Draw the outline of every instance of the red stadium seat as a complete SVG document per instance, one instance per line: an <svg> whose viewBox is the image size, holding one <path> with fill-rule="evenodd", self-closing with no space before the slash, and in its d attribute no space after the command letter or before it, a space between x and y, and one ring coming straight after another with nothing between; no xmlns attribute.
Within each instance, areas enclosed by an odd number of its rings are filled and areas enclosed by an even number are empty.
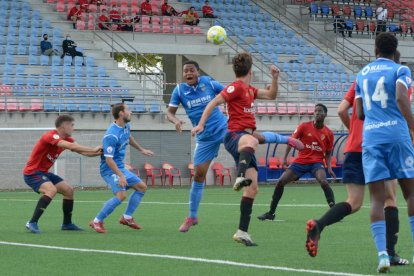
<svg viewBox="0 0 414 276"><path fill-rule="evenodd" d="M172 27L168 25L164 25L162 31L164 33L171 33L172 31Z"/></svg>
<svg viewBox="0 0 414 276"><path fill-rule="evenodd" d="M307 106L307 113L308 115L312 115L314 114L315 106L314 104L310 103L308 103Z"/></svg>
<svg viewBox="0 0 414 276"><path fill-rule="evenodd" d="M257 105L257 107L256 114L260 115L267 114L267 107L266 103L260 102Z"/></svg>
<svg viewBox="0 0 414 276"><path fill-rule="evenodd" d="M144 14L141 18L141 23L144 24L150 24L150 17L145 15Z"/></svg>
<svg viewBox="0 0 414 276"><path fill-rule="evenodd" d="M6 104L5 99L6 98L2 97L0 99L0 111L4 111L6 108Z"/></svg>
<svg viewBox="0 0 414 276"><path fill-rule="evenodd" d="M355 29L357 34L359 33L363 34L363 33L365 29L365 22L362 20L357 20L356 23L356 29Z"/></svg>
<svg viewBox="0 0 414 276"><path fill-rule="evenodd" d="M350 6L348 5L344 5L343 8L343 15L349 17L351 16L352 11Z"/></svg>
<svg viewBox="0 0 414 276"><path fill-rule="evenodd" d="M176 25L181 25L182 20L180 19L182 18L175 17L173 20L173 24Z"/></svg>
<svg viewBox="0 0 414 276"><path fill-rule="evenodd" d="M174 166L169 163L165 162L164 164L163 162L162 168L164 171L164 183L166 183L166 178L168 177L170 186L173 186L173 183L174 177L178 177L180 182L180 187L181 185L181 171L179 168L175 168Z"/></svg>
<svg viewBox="0 0 414 276"><path fill-rule="evenodd" d="M65 2L57 2L56 5L56 11L59 12L64 12L66 7L67 6L63 3Z"/></svg>
<svg viewBox="0 0 414 276"><path fill-rule="evenodd" d="M308 108L307 103L299 103L299 114L302 115L307 115L308 111Z"/></svg>
<svg viewBox="0 0 414 276"><path fill-rule="evenodd" d="M162 177L162 169L160 168L156 168L151 164L146 162L144 165L144 168L146 172L146 183L148 183L148 178L151 177L152 182L152 186L154 186L156 177L159 177L161 181L161 185L164 185Z"/></svg>
<svg viewBox="0 0 414 276"><path fill-rule="evenodd" d="M376 33L376 30L377 26L375 22L374 21L370 21L368 26L369 30L370 33L372 34Z"/></svg>
<svg viewBox="0 0 414 276"><path fill-rule="evenodd" d="M231 184L231 172L230 168L224 168L224 167L221 163L217 162L215 162L212 167L214 174L214 185L216 185L217 176L219 178L219 182L222 187L224 183L224 177L228 177Z"/></svg>
<svg viewBox="0 0 414 276"><path fill-rule="evenodd" d="M393 21L395 16L395 12L393 8L388 8L387 13L387 19ZM392 2L390 1L389 1L387 2Z"/></svg>
<svg viewBox="0 0 414 276"><path fill-rule="evenodd" d="M149 24L142 24L142 30L140 31L145 32L151 32L151 28Z"/></svg>
<svg viewBox="0 0 414 276"><path fill-rule="evenodd" d="M173 33L177 34L181 34L182 32L182 27L178 25L176 26L174 26Z"/></svg>
<svg viewBox="0 0 414 276"><path fill-rule="evenodd" d="M139 7L137 6L131 6L131 14L134 15L139 14Z"/></svg>
<svg viewBox="0 0 414 276"><path fill-rule="evenodd" d="M287 108L286 103L278 103L277 106L277 112L280 116L281 115L287 114Z"/></svg>
<svg viewBox="0 0 414 276"><path fill-rule="evenodd" d="M121 6L120 9L120 14L123 15L128 15L129 13L129 8L126 6Z"/></svg>
<svg viewBox="0 0 414 276"><path fill-rule="evenodd" d="M287 112L289 115L293 115L298 114L297 105L294 103L288 103L287 106Z"/></svg>
<svg viewBox="0 0 414 276"><path fill-rule="evenodd" d="M278 169L282 166L281 165L280 161L278 157L269 157L268 160L268 165L269 169Z"/></svg>
<svg viewBox="0 0 414 276"><path fill-rule="evenodd" d="M264 156L261 156L257 158L257 163L259 167L265 167L266 165L266 160Z"/></svg>
<svg viewBox="0 0 414 276"><path fill-rule="evenodd" d="M267 113L273 115L277 114L276 104L273 102L268 102L267 105Z"/></svg>
<svg viewBox="0 0 414 276"><path fill-rule="evenodd" d="M18 102L16 98L7 98L7 100L6 107L7 111L18 111Z"/></svg>
<svg viewBox="0 0 414 276"><path fill-rule="evenodd" d="M137 32L141 32L142 28L141 29L141 24L135 24L134 27L134 31Z"/></svg>
<svg viewBox="0 0 414 276"><path fill-rule="evenodd" d="M190 26L185 26L181 27L183 28L183 33L186 34L191 34L192 32L192 30Z"/></svg>
<svg viewBox="0 0 414 276"><path fill-rule="evenodd" d="M151 22L153 23L151 24L158 24L159 25L161 20L159 16L152 16Z"/></svg>
<svg viewBox="0 0 414 276"><path fill-rule="evenodd" d="M152 32L155 33L159 33L161 32L161 28L159 24L154 24L156 25L152 24Z"/></svg>
<svg viewBox="0 0 414 276"><path fill-rule="evenodd" d="M193 29L193 33L196 34L202 34L201 28L197 26L194 26Z"/></svg>
<svg viewBox="0 0 414 276"><path fill-rule="evenodd" d="M43 105L41 99L31 99L31 106L30 110L33 111L39 111L43 110Z"/></svg>
<svg viewBox="0 0 414 276"><path fill-rule="evenodd" d="M86 25L85 22L86 21L78 20L77 19L76 25L76 29L79 30L84 30Z"/></svg>
<svg viewBox="0 0 414 276"><path fill-rule="evenodd" d="M171 23L171 17L167 16L163 16L162 19L162 25L170 25Z"/></svg>

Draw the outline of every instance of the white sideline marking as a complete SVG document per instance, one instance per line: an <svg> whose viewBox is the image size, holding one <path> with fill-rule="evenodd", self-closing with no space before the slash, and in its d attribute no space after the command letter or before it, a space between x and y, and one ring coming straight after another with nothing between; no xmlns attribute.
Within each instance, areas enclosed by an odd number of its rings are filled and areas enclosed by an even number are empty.
<svg viewBox="0 0 414 276"><path fill-rule="evenodd" d="M5 245L25 247L48 249L66 251L73 251L91 253L99 253L121 255L135 256L177 260L190 261L204 263L209 263L242 267L262 269L281 271L287 271L304 273L319 274L328 275L351 276L368 276L365 274L357 274L341 272L335 272L315 270L302 269L298 269L286 267L253 264L251 263L243 263L231 261L210 259L190 257L170 255L156 254L143 253L135 252L119 251L109 250L87 249L83 248L74 248L54 246L41 245L37 244L27 244L3 241L0 241L0 244Z"/></svg>
<svg viewBox="0 0 414 276"><path fill-rule="evenodd" d="M328 204L280 204L277 206L282 207L299 207L299 208L303 207L326 208ZM148 202L142 201L141 204L167 205L188 205L188 202L166 202L146 201ZM201 202L200 205L223 206L240 206L240 203L223 203L205 202ZM0 201L23 202L38 202L38 199L6 199L2 198L4 199L0 199ZM106 201L93 201L75 200L75 203L103 203ZM254 206L269 206L269 204L268 203L264 204L259 203L255 203ZM370 208L370 206L366 205L364 205L360 208ZM400 206L397 208L407 208L403 206L400 207Z"/></svg>

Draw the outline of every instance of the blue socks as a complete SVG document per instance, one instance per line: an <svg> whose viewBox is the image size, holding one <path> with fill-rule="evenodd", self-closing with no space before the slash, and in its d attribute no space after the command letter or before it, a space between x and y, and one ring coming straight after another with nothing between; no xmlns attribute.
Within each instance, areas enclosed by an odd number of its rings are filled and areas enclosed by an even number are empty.
<svg viewBox="0 0 414 276"><path fill-rule="evenodd" d="M386 229L385 220L381 220L383 221L379 221L372 223L371 224L371 231L376 247L378 252L386 252Z"/></svg>
<svg viewBox="0 0 414 276"><path fill-rule="evenodd" d="M284 136L274 132L263 132L262 135L263 135L265 139L265 143L272 143L287 144L288 142L289 137L288 136Z"/></svg>
<svg viewBox="0 0 414 276"><path fill-rule="evenodd" d="M102 221L115 210L116 207L122 203L117 197L113 197L106 202L105 203L103 207L99 213L96 218L97 220Z"/></svg>
<svg viewBox="0 0 414 276"><path fill-rule="evenodd" d="M414 244L414 216L409 216L411 217L408 217L411 230L413 242Z"/></svg>
<svg viewBox="0 0 414 276"><path fill-rule="evenodd" d="M145 193L137 191L134 191L131 195L129 199L125 213L125 215L133 217L132 216L132 215L140 204L141 200Z"/></svg>
<svg viewBox="0 0 414 276"><path fill-rule="evenodd" d="M190 218L197 218L199 206L200 202L202 198L204 186L204 183L200 183L195 181L193 181L191 190L190 191L190 197L189 206L190 210L189 215Z"/></svg>

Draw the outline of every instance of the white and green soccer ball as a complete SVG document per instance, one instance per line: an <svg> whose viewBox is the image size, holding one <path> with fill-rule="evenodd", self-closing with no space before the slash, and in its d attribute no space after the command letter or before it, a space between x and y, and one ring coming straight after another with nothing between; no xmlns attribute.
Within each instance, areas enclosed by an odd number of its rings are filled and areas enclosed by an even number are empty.
<svg viewBox="0 0 414 276"><path fill-rule="evenodd" d="M213 26L208 30L207 35L207 39L208 41L218 45L218 44L222 44L227 38L227 35L225 30L223 27L216 25L217 26Z"/></svg>

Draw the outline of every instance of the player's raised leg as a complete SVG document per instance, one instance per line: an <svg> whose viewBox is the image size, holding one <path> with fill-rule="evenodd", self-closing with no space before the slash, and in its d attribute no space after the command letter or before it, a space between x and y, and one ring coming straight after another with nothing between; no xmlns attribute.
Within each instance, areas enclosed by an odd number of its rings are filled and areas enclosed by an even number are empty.
<svg viewBox="0 0 414 276"><path fill-rule="evenodd" d="M62 181L55 185L57 192L63 195L62 203L63 217L63 222L61 228L61 230L77 231L81 231L83 230L72 222L72 215L74 203L74 191L73 187L67 184L66 181Z"/></svg>
<svg viewBox="0 0 414 276"><path fill-rule="evenodd" d="M297 150L303 150L304 148L304 144L299 140L293 137L281 135L275 132L263 132L261 133L254 133L253 135L258 139L260 144L273 143L282 144L286 144L292 147Z"/></svg>
<svg viewBox="0 0 414 276"><path fill-rule="evenodd" d="M255 137L251 135L243 135L238 138L238 153L237 176L236 180L233 186L234 191L240 191L243 187L248 186L252 183L253 179L246 177L246 171L250 166L251 161L254 157L255 152L259 143Z"/></svg>

